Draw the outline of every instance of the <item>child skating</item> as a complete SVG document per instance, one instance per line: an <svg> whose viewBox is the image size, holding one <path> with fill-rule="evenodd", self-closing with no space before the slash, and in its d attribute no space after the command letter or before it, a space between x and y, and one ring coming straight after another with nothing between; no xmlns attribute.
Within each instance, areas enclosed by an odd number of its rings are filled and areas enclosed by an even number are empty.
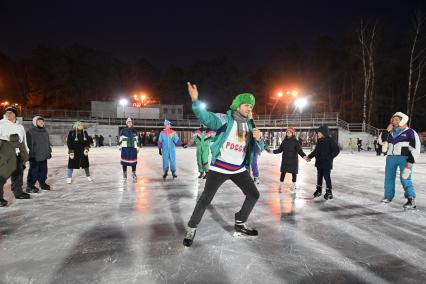
<svg viewBox="0 0 426 284"><path fill-rule="evenodd" d="M316 190L314 193L314 198L318 197L322 195L322 190L323 178L326 183L326 192L324 196L325 200L333 199L332 189L331 172L333 168L333 160L340 152L338 145L330 135L329 130L327 126L323 125L318 128L316 132L317 132L318 139L314 150L308 155L307 160L308 161L314 157L315 157L315 167L317 167L317 181Z"/></svg>

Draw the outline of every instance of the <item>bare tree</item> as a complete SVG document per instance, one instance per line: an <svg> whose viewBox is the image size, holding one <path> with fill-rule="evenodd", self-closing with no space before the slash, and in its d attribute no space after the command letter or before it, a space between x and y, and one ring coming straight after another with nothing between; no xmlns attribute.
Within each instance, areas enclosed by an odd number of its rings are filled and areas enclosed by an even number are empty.
<svg viewBox="0 0 426 284"><path fill-rule="evenodd" d="M413 40L411 44L410 54L409 71L408 85L407 102L407 109L406 111L411 121L415 106L415 102L423 98L423 96L417 99L416 98L419 86L419 84L422 80L423 70L425 66L426 62L426 48L424 39L423 26L425 19L425 15L421 12L419 10L413 20L414 29L414 33Z"/></svg>
<svg viewBox="0 0 426 284"><path fill-rule="evenodd" d="M374 97L375 75L374 53L376 30L377 22L373 21L370 23L365 24L363 19L361 19L360 26L358 33L358 39L360 43L361 47L361 54L360 54L362 65L363 77L364 81L363 92L363 126L364 128L366 123L371 124L371 114L374 104Z"/></svg>

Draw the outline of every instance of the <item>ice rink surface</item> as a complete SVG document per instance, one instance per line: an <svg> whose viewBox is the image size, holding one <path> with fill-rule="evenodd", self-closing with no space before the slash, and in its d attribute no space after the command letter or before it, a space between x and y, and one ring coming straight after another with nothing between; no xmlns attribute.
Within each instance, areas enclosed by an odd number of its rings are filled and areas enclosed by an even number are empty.
<svg viewBox="0 0 426 284"><path fill-rule="evenodd" d="M282 156L263 153L260 159L261 182L259 186L260 198L249 219L249 225L259 230L259 236L253 239L233 238L234 213L240 209L244 196L230 180L219 190L198 228L193 246L185 249L182 243L187 222L205 183L198 181L194 148L177 150L178 179L162 181L161 158L156 148L142 148L139 154L138 182L122 181L119 150L115 148L92 148L89 155L93 182L87 181L82 170L75 172L72 184L65 184L67 157L65 147L56 147L49 163L49 183L54 190L33 195L30 200L14 200L7 183L5 197L11 205L0 209L0 283L263 283L426 283L426 158L424 154L415 166L414 183L417 193L417 211L403 211L403 189L397 179L396 196L392 204L382 205L385 157L376 157L373 152L354 153L342 152L335 161L332 173L334 200L312 199L316 181L316 170L313 162L307 163L301 159L296 194L289 193L290 175L279 190L279 167Z"/></svg>

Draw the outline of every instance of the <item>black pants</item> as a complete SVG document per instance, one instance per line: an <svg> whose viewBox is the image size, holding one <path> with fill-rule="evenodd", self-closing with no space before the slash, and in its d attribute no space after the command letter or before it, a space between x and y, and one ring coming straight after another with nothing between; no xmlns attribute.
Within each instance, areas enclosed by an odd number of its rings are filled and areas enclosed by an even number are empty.
<svg viewBox="0 0 426 284"><path fill-rule="evenodd" d="M195 229L200 222L205 211L210 204L214 196L219 188L226 180L231 179L242 191L246 197L244 202L240 211L235 214L235 221L246 222L251 212L259 197L259 193L248 171L236 174L224 174L213 171L209 171L204 190L196 204L194 211L188 223L188 226Z"/></svg>
<svg viewBox="0 0 426 284"><path fill-rule="evenodd" d="M127 172L127 166L126 165L122 165L123 172ZM131 168L132 166L132 172L136 172L136 165L132 165Z"/></svg>
<svg viewBox="0 0 426 284"><path fill-rule="evenodd" d="M326 188L331 190L332 189L331 174L331 169L317 168L317 187L322 187L323 182L323 178L326 182Z"/></svg>
<svg viewBox="0 0 426 284"><path fill-rule="evenodd" d="M292 175L292 181L294 184L297 180L297 174L293 173L291 173ZM280 181L283 182L285 178L285 176L287 172L281 172Z"/></svg>
<svg viewBox="0 0 426 284"><path fill-rule="evenodd" d="M14 195L16 197L22 194L23 192L22 188L23 184L24 165L20 157L18 155L17 160L17 165L15 170L12 174L11 179L11 188ZM4 190L4 185L7 181L2 179L0 181L0 198L3 198Z"/></svg>

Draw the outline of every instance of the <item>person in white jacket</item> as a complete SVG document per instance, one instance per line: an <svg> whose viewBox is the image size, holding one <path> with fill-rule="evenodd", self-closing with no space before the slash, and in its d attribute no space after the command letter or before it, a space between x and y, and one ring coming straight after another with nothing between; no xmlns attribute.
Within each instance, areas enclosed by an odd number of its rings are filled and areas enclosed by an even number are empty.
<svg viewBox="0 0 426 284"><path fill-rule="evenodd" d="M29 150L26 141L26 133L24 127L17 122L18 111L14 106L6 107L3 117L0 121L0 139L9 141L9 137L14 134L18 134L20 143L24 143L27 153ZM30 194L23 192L22 188L23 184L24 163L21 157L19 149L17 147L16 151L17 159L17 164L16 169L13 173L11 177L11 185L12 191L16 199L30 199ZM0 181L0 207L7 206L7 202L3 198L3 191L4 185L7 181Z"/></svg>
<svg viewBox="0 0 426 284"><path fill-rule="evenodd" d="M404 206L404 209L415 209L416 207L415 201L416 193L412 181L413 164L417 161L420 155L420 140L418 135L413 129L409 128L407 124L409 119L408 116L401 112L397 112L393 116L389 125L379 138L379 142L383 147L382 151L387 153L385 174L384 195L383 203L387 203L391 202L395 194L395 183L397 167L400 171L400 180L405 192L404 196L408 199Z"/></svg>

